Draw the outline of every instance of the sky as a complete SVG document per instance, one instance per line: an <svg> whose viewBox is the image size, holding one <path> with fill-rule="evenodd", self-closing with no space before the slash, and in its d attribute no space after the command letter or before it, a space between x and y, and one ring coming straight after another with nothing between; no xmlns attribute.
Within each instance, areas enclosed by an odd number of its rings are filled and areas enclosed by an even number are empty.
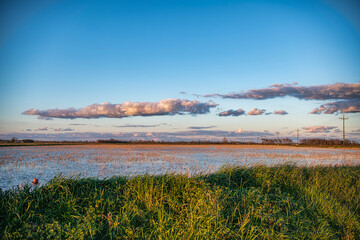
<svg viewBox="0 0 360 240"><path fill-rule="evenodd" d="M345 122L347 139L360 141L360 3L355 0L304 0L300 1L284 0L244 0L240 1L216 0L131 1L5 0L0 2L0 139L10 139L14 137L21 139L56 140L93 140L102 139L174 141L207 140L219 141L225 137L229 140L244 141L276 137L296 139L296 130L299 129L300 138L342 138L343 114L348 118Z"/></svg>

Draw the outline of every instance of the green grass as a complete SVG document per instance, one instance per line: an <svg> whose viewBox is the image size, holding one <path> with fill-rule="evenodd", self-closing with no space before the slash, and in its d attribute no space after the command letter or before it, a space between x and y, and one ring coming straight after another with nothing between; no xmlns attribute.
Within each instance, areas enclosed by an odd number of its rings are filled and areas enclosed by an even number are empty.
<svg viewBox="0 0 360 240"><path fill-rule="evenodd" d="M116 177L105 180L55 177L49 184L33 189L29 186L0 193L0 239L7 239L360 239L360 167L297 167L290 165L274 167L259 166L250 168L240 167L226 167L215 173L205 176L201 175L191 178L179 175L150 176L146 175L132 178Z"/></svg>

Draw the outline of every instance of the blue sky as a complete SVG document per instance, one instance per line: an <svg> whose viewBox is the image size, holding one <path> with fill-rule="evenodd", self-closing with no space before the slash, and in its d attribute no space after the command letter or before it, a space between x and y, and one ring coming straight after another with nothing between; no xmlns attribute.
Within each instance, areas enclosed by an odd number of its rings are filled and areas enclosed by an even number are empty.
<svg viewBox="0 0 360 240"><path fill-rule="evenodd" d="M182 139L186 136L196 139L217 139L223 136L234 138L273 137L276 131L283 137L295 137L294 129L300 128L302 137L341 137L342 123L338 115L344 113L350 118L346 123L350 139L359 139L360 129L359 103L360 57L360 5L355 1L322 1L318 0L290 1L285 0L271 1L216 1L55 1L8 1L1 2L0 23L0 138L26 138L87 140L114 136L115 138ZM338 107L337 111L310 113L324 104L347 100L341 96L326 98L286 95L259 100L253 97L227 98L230 93L245 93L251 90L267 91L272 84L284 84L278 90L307 88L311 90L315 86L322 86L323 91L346 91L335 84L347 84L353 108ZM106 109L124 109L124 103L129 101L145 107L150 105L157 109L151 112L132 113L109 117L107 113L89 117L77 113L71 117L60 117L50 110L58 109L63 116L66 109L73 108L78 110L94 104L112 103ZM185 105L178 105L169 112L159 107L157 103L167 99L175 99L193 101L193 107L208 106L205 112L190 112ZM243 109L245 114L237 116L219 116L223 111ZM249 115L253 108L266 110L260 115ZM275 110L283 110L289 113L284 115L274 114ZM23 113L31 109L45 112ZM219 94L214 97L203 97L212 94Z"/></svg>

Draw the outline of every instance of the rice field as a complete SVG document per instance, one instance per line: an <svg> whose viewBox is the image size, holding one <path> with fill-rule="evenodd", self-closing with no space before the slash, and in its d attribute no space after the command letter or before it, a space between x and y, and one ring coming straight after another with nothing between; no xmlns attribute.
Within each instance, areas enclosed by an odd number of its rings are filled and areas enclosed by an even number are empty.
<svg viewBox="0 0 360 240"><path fill-rule="evenodd" d="M77 146L5 147L0 149L0 175L1 179L0 204L0 239L355 239L360 239L360 151L356 149L332 149L262 146L222 146L125 145L82 145ZM33 178L39 178L40 184L36 186L30 184Z"/></svg>
<svg viewBox="0 0 360 240"><path fill-rule="evenodd" d="M44 184L60 174L65 177L95 177L99 179L105 179L114 176L136 176L145 174L160 175L173 173L190 176L213 173L225 166L255 166L259 165L270 166L285 164L294 164L298 166L354 166L360 164L360 149L337 149L286 147L280 146L247 146L225 145L193 145L189 146L179 145L80 145L78 146L43 146L21 147L0 147L0 189L6 190L29 183L35 178L39 179L40 185Z"/></svg>

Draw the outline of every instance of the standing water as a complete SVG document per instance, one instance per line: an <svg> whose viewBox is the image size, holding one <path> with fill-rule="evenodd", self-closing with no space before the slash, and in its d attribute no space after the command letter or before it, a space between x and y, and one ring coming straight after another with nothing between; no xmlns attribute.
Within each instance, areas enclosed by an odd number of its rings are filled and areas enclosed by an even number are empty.
<svg viewBox="0 0 360 240"><path fill-rule="evenodd" d="M270 166L278 164L290 163L302 166L327 165L333 166L338 165L360 165L360 149L336 149L260 146L204 145L100 145L81 145L79 146L48 146L26 147L0 147L0 189L7 190L25 183L30 183L34 179L38 179L40 185L46 183L55 176L60 174L66 177L78 176L83 177L109 178L113 176L132 176L142 174L162 174L171 173L192 175L201 173L205 174L213 172L225 165L252 166L260 164Z"/></svg>

